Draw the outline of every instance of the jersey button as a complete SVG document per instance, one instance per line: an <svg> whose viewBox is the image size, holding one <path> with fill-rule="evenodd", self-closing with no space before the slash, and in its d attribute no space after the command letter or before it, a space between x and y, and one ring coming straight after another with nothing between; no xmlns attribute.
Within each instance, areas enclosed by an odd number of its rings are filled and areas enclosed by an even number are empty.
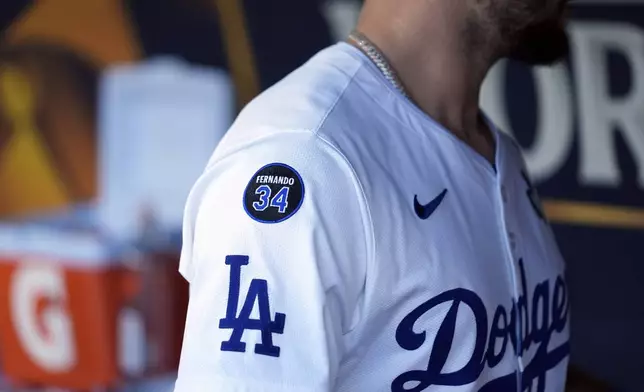
<svg viewBox="0 0 644 392"><path fill-rule="evenodd" d="M510 232L508 232L508 238L511 250L512 251L516 251L516 237L514 233Z"/></svg>

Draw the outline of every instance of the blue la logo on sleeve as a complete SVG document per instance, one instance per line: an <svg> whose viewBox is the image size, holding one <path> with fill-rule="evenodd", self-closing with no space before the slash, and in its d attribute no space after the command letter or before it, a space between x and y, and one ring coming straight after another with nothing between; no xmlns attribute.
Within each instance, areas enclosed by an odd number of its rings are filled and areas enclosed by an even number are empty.
<svg viewBox="0 0 644 392"><path fill-rule="evenodd" d="M225 264L230 266L230 280L229 293L225 317L220 319L219 328L232 330L230 339L221 343L221 351L230 352L246 352L246 343L241 340L246 330L253 330L261 332L259 343L255 344L254 353L272 357L279 357L281 348L273 343L273 334L283 334L286 317L284 313L275 312L273 319L271 313L267 279L252 279L246 297L242 297L240 292L242 267L249 265L249 255L228 255L225 260ZM259 318L255 319L250 317L254 308L258 309ZM241 310L238 309L239 303L243 299Z"/></svg>
<svg viewBox="0 0 644 392"><path fill-rule="evenodd" d="M301 177L295 169L283 163L272 163L259 169L250 180L244 192L243 202L245 210L252 219L262 223L278 223L286 220L295 214L301 206L304 196L304 185Z"/></svg>

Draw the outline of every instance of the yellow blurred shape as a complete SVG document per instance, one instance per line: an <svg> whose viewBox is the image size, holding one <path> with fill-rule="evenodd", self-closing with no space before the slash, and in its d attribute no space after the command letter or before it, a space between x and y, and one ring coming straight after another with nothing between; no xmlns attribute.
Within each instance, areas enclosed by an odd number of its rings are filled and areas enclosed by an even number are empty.
<svg viewBox="0 0 644 392"><path fill-rule="evenodd" d="M614 206L594 203L580 202L561 200L544 200L543 204L545 212L549 220L553 223L570 224L582 226L589 226L622 229L644 229L644 209L631 207Z"/></svg>
<svg viewBox="0 0 644 392"><path fill-rule="evenodd" d="M0 216L17 215L38 210L61 207L69 203L63 184L60 180L38 133L34 118L36 100L35 93L27 76L16 67L1 67L0 72L0 99L4 106L3 110L9 122L10 137L0 156Z"/></svg>
<svg viewBox="0 0 644 392"><path fill-rule="evenodd" d="M239 0L214 0L221 27L229 65L236 88L238 103L240 109L258 95L260 91L259 80L255 58L251 40L249 33L243 2Z"/></svg>
<svg viewBox="0 0 644 392"><path fill-rule="evenodd" d="M44 39L48 42L62 44L88 56L93 60L102 65L120 62L129 62L139 58L141 50L121 1L107 0L41 0L35 2L27 11L16 20L6 33L4 39L11 43L21 42L29 38Z"/></svg>

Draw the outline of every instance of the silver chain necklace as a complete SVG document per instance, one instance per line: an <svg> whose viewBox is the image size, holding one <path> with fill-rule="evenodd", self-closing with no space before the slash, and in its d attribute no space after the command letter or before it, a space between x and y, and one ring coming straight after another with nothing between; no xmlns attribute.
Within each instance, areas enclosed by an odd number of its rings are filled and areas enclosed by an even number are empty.
<svg viewBox="0 0 644 392"><path fill-rule="evenodd" d="M404 87L397 74L380 50L365 36L361 33L355 30L350 33L348 39L354 42L358 47L361 50L368 56L381 72L386 79L405 97L412 100Z"/></svg>
<svg viewBox="0 0 644 392"><path fill-rule="evenodd" d="M348 41L353 41L363 53L368 56L381 72L386 79L404 96L410 101L415 104L406 90L395 71L386 59L383 53L379 50L375 44L371 42L368 38L358 31L354 30L348 35ZM493 139L492 131L490 131L489 137Z"/></svg>

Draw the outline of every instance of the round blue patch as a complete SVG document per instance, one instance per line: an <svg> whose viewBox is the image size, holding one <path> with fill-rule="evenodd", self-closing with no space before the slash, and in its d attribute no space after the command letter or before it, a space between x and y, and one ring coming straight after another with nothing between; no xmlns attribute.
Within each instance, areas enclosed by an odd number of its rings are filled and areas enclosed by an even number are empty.
<svg viewBox="0 0 644 392"><path fill-rule="evenodd" d="M262 223L279 223L293 216L299 209L303 201L305 191L302 179L298 172L290 166L280 163L272 163L259 169L250 180L244 192L243 201L245 210L252 219Z"/></svg>

